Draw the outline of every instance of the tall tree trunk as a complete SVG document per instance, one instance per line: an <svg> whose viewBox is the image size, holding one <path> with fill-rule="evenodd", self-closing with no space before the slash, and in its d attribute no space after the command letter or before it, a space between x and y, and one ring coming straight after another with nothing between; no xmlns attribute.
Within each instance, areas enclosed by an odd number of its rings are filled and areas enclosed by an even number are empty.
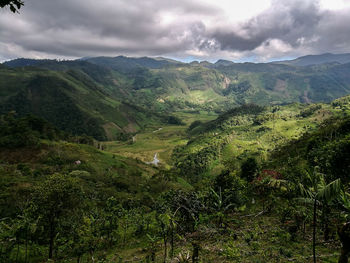
<svg viewBox="0 0 350 263"><path fill-rule="evenodd" d="M316 263L316 213L317 205L317 201L315 198L314 202L313 217L313 262Z"/></svg>

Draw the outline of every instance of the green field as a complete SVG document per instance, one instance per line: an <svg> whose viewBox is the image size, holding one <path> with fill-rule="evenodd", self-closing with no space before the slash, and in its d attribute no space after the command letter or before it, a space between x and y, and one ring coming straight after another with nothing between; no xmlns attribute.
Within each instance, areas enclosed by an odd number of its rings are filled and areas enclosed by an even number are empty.
<svg viewBox="0 0 350 263"><path fill-rule="evenodd" d="M203 122L213 120L218 116L213 113L204 112L200 113L191 113L177 112L175 115L186 122L186 125L181 126L177 125L169 125L148 127L145 131L135 134L132 139L126 142L111 141L107 142L103 142L106 151L120 155L140 160L144 162L151 162L156 152L157 154L160 161L160 166L167 169L173 165L172 154L173 149L177 146L186 144L188 140L188 136L186 131L190 123L196 120L203 121Z"/></svg>

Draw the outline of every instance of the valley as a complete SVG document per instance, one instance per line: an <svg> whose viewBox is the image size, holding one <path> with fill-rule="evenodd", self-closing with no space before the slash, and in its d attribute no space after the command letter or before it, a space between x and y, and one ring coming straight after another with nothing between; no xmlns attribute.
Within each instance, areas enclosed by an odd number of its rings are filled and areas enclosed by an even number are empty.
<svg viewBox="0 0 350 263"><path fill-rule="evenodd" d="M228 262L310 262L315 258L320 262L337 262L345 243L341 236L350 237L347 229L350 210L349 178L350 158L350 65L345 54L342 60L328 54L318 57L302 57L294 61L269 63L234 63L229 61L185 63L162 58L99 57L68 61L21 59L5 62L0 69L0 262L32 263L43 262Z"/></svg>
<svg viewBox="0 0 350 263"><path fill-rule="evenodd" d="M186 144L188 140L187 130L189 126L193 121L197 120L205 122L216 118L218 114L205 112L199 113L194 113L176 112L174 115L185 121L184 125L168 125L164 124L162 127L156 126L148 128L142 132L135 134L132 138L125 142L115 141L111 141L103 142L106 151L140 160L144 162L150 162L155 154L158 153L158 157L160 160L160 166L166 169L168 169L173 166L172 153L174 148Z"/></svg>

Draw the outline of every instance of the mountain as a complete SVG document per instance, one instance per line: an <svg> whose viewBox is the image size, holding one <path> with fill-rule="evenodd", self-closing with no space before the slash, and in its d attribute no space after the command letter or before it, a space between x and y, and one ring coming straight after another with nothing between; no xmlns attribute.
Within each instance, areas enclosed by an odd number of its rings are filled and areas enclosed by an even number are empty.
<svg viewBox="0 0 350 263"><path fill-rule="evenodd" d="M349 79L346 75L350 73L350 64L318 65L305 68L279 64L264 64L244 63L217 68L217 70L224 74L230 81L224 95L233 97L239 103L257 103L261 105L274 104L281 104L295 102L303 102L307 103L316 102L329 102L336 98L346 95L350 93Z"/></svg>
<svg viewBox="0 0 350 263"><path fill-rule="evenodd" d="M268 63L234 63L230 61L220 60L214 64L207 62L202 62L159 64L135 62L141 60L136 58L116 57L118 58L108 58L108 63L103 59L98 63L112 70L116 70L127 75L134 90L138 90L134 95L137 103L142 101L142 105L156 109L164 108L169 110L190 108L222 111L230 107L244 103L256 103L261 105L290 103L298 101L303 102L331 101L350 92L349 83L346 76L346 66L342 68L339 64L322 64L310 67L306 70L300 67L282 64ZM102 58L90 58L89 62L99 60ZM338 71L344 72L338 75ZM154 58L149 60L154 62ZM121 65L120 60L124 61Z"/></svg>
<svg viewBox="0 0 350 263"><path fill-rule="evenodd" d="M326 54L315 55L311 55L303 56L293 60L289 60L273 62L274 63L289 65L298 66L304 66L317 65L327 63L339 63L341 64L350 63L350 53L343 54L339 54L325 53Z"/></svg>
<svg viewBox="0 0 350 263"><path fill-rule="evenodd" d="M219 60L216 62L215 61L215 66L228 66L234 64L234 62L226 60L221 59Z"/></svg>
<svg viewBox="0 0 350 263"><path fill-rule="evenodd" d="M159 115L152 113L148 110L132 104L126 100L121 100L118 91L119 84L113 84L113 89L107 89L108 85L112 80L109 71L86 62L51 62L43 64L42 68L33 67L17 68L5 68L0 70L0 112L4 113L15 110L20 116L28 114L34 114L47 120L62 130L77 134L86 134L101 140L119 138L124 134L137 132L148 123L161 121ZM48 69L46 68L55 68L55 70ZM97 82L101 78L101 82Z"/></svg>
<svg viewBox="0 0 350 263"><path fill-rule="evenodd" d="M329 103L303 104L296 102L285 105L270 105L276 98L285 104L290 100L301 101L300 94L307 90L307 99L328 100L348 91L350 64L323 64L300 68L295 66L251 63L223 65L214 68L207 64L195 63L152 68L143 66L125 72L79 60L75 61L44 61L30 66L0 67L0 212L0 262L47 262L52 257L55 262L80 262L84 260L132 262L189 261L223 262L310 262L313 248L317 249L316 257L325 262L337 262L343 240L336 235L349 237L345 216L349 215L349 197L350 141L350 96L341 97ZM115 137L133 133L132 126L138 134L126 141L114 141ZM253 100L265 105L247 104L233 107L244 100ZM108 138L113 141L98 142L87 136L73 136L86 133L100 140ZM216 115L213 111L229 107L233 108ZM151 157L161 162L160 166L152 166ZM37 115L47 120L32 116L20 116L29 113Z"/></svg>
<svg viewBox="0 0 350 263"><path fill-rule="evenodd" d="M220 60L214 64L207 62L183 63L163 58L133 58L121 56L117 57L92 57L70 61L19 59L3 63L0 68L0 112L5 113L14 109L20 115L32 113L53 122L58 128L77 134L87 134L99 139L110 139L125 138L154 123L166 123L174 112L181 111L199 112L204 111L221 113L239 105L252 103L260 105L279 105L296 102L308 103L321 102L328 102L350 93L350 63L332 63L320 64L304 67L278 63L236 63ZM338 60L345 62L349 54L344 54L344 58Z"/></svg>
<svg viewBox="0 0 350 263"><path fill-rule="evenodd" d="M117 57L96 57L83 59L89 62L95 64L113 69L118 71L125 72L136 69L144 67L152 69L157 69L165 67L171 65L176 65L182 63L174 60L166 59L160 57L156 58L142 57L138 58L134 58L123 56L119 56Z"/></svg>

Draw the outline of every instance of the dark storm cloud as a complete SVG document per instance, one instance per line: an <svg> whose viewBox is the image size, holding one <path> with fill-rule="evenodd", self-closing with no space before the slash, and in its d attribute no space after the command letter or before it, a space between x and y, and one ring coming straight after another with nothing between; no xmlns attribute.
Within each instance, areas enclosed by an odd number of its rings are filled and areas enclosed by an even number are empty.
<svg viewBox="0 0 350 263"><path fill-rule="evenodd" d="M193 20L183 23L174 23L170 26L163 25L161 21L163 13L168 12L177 15L191 16L201 15L214 15L218 10L203 4L201 5L182 0L172 1L154 0L150 1L126 0L115 1L109 0L104 1L82 0L61 0L57 1L37 0L25 1L25 5L21 10L21 15L16 15L0 10L0 46L12 45L13 49L20 49L51 54L65 56L78 56L128 53L135 54L141 53L154 55L181 51L192 45L198 31L198 25L202 25L200 21ZM1 55L6 58L6 53Z"/></svg>
<svg viewBox="0 0 350 263"><path fill-rule="evenodd" d="M279 39L293 46L301 45L298 41L301 38L307 38L313 35L318 25L324 16L324 12L321 12L317 3L318 2L302 1L291 1L287 2L275 1L272 8L242 24L238 29L236 27L235 31L231 31L226 28L224 29L218 29L209 36L219 43L221 49L225 50L229 49L243 51L250 51L260 46L266 41L270 39Z"/></svg>
<svg viewBox="0 0 350 263"><path fill-rule="evenodd" d="M319 1L303 0L274 0L268 9L244 22L236 23L225 21L225 6L208 1L192 0L179 0L175 1L165 0L106 0L102 1L88 0L27 0L19 14L13 14L5 10L0 10L0 60L22 56L26 57L45 56L77 57L99 55L163 55L184 57L189 55L210 58L231 52L248 56L255 55L261 56L270 55L299 55L304 53L337 52L350 52L350 19L349 10L328 11L320 8Z"/></svg>
<svg viewBox="0 0 350 263"><path fill-rule="evenodd" d="M278 40L291 48L290 54L301 55L308 53L337 52L350 52L350 16L350 10L336 10L330 11L321 9L318 1L298 1L274 1L271 8L231 30L227 28L222 28L218 27L210 32L208 39L217 43L216 47L222 50L227 50L247 52L251 52L260 47L265 47L269 46L272 40ZM282 55L277 50L276 54ZM268 52L274 52L270 48Z"/></svg>

